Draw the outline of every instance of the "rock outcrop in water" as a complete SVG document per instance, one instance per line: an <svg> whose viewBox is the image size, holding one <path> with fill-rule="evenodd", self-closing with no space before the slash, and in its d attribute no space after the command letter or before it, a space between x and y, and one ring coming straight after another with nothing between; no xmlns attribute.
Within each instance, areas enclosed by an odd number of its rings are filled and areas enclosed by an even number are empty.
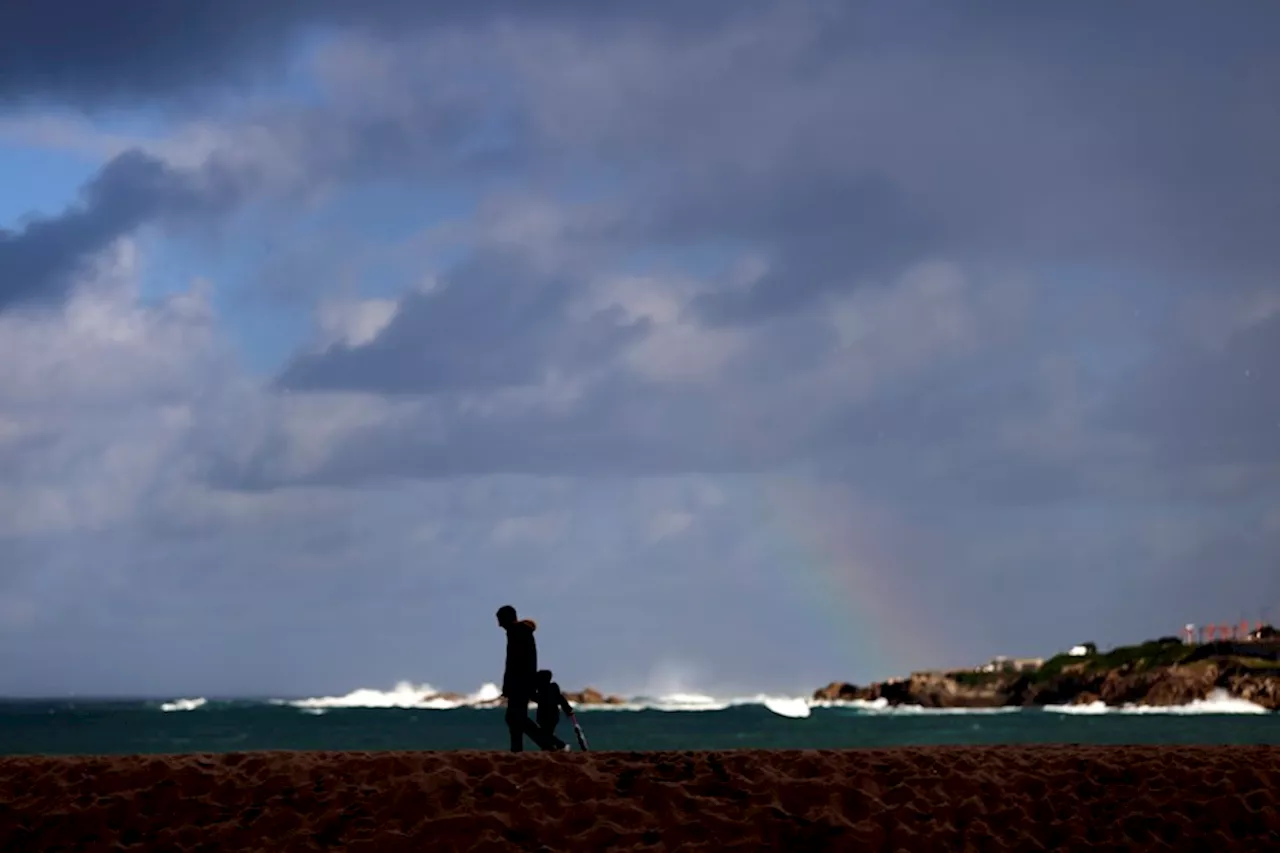
<svg viewBox="0 0 1280 853"><path fill-rule="evenodd" d="M625 704L626 700L621 697L613 695L606 695L591 687L587 687L581 692L565 692L565 696L572 705L618 705Z"/></svg>
<svg viewBox="0 0 1280 853"><path fill-rule="evenodd" d="M603 694L594 688L588 687L579 692L566 691L564 695L573 706L608 706L625 704L626 700L620 696ZM454 693L438 693L423 697L427 700L437 699L464 704L479 708L505 707L506 702L505 698L499 697L490 700L467 703L467 697Z"/></svg>
<svg viewBox="0 0 1280 853"><path fill-rule="evenodd" d="M462 704L467 703L468 697L464 695L454 692L445 691L441 692L429 693L423 697L424 701L435 701Z"/></svg>
<svg viewBox="0 0 1280 853"><path fill-rule="evenodd" d="M986 672L969 670L914 674L909 677L862 686L836 681L814 692L815 701L884 701L892 705L918 705L930 708L966 708L1104 703L1116 706L1131 704L1172 707L1204 699L1218 690L1274 711L1280 710L1280 641L1228 642L1189 646L1172 637L1143 644L1079 656L1058 655L1033 672Z"/></svg>
<svg viewBox="0 0 1280 853"><path fill-rule="evenodd" d="M964 677L970 673L917 673L907 678L861 686L848 683L835 682L815 692L813 699L831 701L847 701L856 700L871 701L884 700L893 705L906 704L934 708L994 707L1007 704L1004 680L994 678L976 683L968 683Z"/></svg>

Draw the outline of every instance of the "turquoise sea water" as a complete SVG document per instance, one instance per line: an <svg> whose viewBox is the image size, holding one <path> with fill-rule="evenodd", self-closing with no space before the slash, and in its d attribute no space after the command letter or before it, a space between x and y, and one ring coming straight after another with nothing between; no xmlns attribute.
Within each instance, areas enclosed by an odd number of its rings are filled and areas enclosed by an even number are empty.
<svg viewBox="0 0 1280 853"><path fill-rule="evenodd" d="M800 719L783 717L756 703L713 710L690 711L636 710L581 710L578 715L593 750L721 749L746 748L837 748L940 744L1061 743L1110 744L1280 744L1280 714L1177 712L1153 713L1068 713L1040 710L948 713L822 706ZM418 750L505 749L508 742L501 709L303 708L250 700L212 701L175 706L161 701L76 701L12 701L0 703L0 754L76 754L214 752L271 749L342 750ZM572 730L566 720L557 732L572 742Z"/></svg>

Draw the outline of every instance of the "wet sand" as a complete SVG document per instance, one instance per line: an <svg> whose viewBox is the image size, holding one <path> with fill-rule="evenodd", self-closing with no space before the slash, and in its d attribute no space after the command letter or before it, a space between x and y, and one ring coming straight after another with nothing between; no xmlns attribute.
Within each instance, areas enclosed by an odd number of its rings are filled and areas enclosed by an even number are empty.
<svg viewBox="0 0 1280 853"><path fill-rule="evenodd" d="M349 753L270 752L215 755L83 757L16 757L0 759L0 849L7 852L64 850L285 851L324 850L395 851L865 850L888 851L1160 850L1198 851L1280 850L1280 747L1067 747L1015 746L826 751L772 751L551 754L533 752Z"/></svg>

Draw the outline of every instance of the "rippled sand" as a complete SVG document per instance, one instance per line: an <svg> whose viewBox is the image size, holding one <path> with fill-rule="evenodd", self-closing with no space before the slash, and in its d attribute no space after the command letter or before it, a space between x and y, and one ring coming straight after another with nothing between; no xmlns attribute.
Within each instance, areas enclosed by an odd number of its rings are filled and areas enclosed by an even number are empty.
<svg viewBox="0 0 1280 853"><path fill-rule="evenodd" d="M258 753L211 755L0 759L0 851L100 850L250 851L337 850L390 851L455 850L874 850L899 851L1110 850L1280 851L1280 747L1031 747L1017 746L828 751L764 751L655 753Z"/></svg>

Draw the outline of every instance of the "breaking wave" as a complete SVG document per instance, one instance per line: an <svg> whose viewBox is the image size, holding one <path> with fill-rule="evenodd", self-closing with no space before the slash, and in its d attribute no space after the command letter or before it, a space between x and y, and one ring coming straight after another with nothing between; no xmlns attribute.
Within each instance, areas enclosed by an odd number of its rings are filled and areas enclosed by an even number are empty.
<svg viewBox="0 0 1280 853"><path fill-rule="evenodd" d="M837 708L851 710L870 715L983 715L1016 713L1025 709L1017 706L983 707L975 708L936 708L907 704L894 705L882 698L874 700L833 700L811 701L809 706L817 708Z"/></svg>
<svg viewBox="0 0 1280 853"><path fill-rule="evenodd" d="M812 712L809 701L802 698L767 698L763 703L765 708L777 715L788 718L800 719L810 717Z"/></svg>
<svg viewBox="0 0 1280 853"><path fill-rule="evenodd" d="M1037 709L1012 706L984 708L932 708L915 705L893 705L884 700L815 700L804 697L769 694L723 698L695 692L671 693L656 697L636 696L615 704L579 705L578 710L583 713L656 711L663 712L715 712L743 706L759 706L783 718L806 719L817 709L835 709L870 716L973 715L1011 714L1040 711L1050 713L1079 715L1112 714L1268 714L1267 709L1219 690L1205 699L1180 706L1108 706L1100 702L1087 705L1052 705ZM471 694L444 693L429 685L402 681L389 690L361 688L340 696L271 700L271 704L289 706L318 715L333 709L401 709L434 710L481 709L498 706L501 697L498 686L489 682ZM163 705L163 710L192 710L204 704L204 699L184 699Z"/></svg>
<svg viewBox="0 0 1280 853"><path fill-rule="evenodd" d="M272 699L270 704L314 712L345 708L443 710L493 707L499 703L501 696L500 687L489 682L471 694L442 693L431 685L401 681L389 690L360 688L343 695L292 699ZM632 697L620 703L579 706L582 712L625 711L656 711L677 712L722 711L732 707L756 705L765 707L781 716L799 718L808 716L812 703L804 698L765 694L724 699L700 693L686 692L668 694L658 697Z"/></svg>
<svg viewBox="0 0 1280 853"><path fill-rule="evenodd" d="M283 704L306 710L324 710L336 708L394 708L432 710L449 710L467 707L481 707L494 704L500 697L500 688L490 683L484 685L475 693L464 696L439 692L429 684L416 685L407 681L397 683L390 692L362 687L342 696L332 696L290 700L273 700L273 704Z"/></svg>
<svg viewBox="0 0 1280 853"><path fill-rule="evenodd" d="M1045 706L1043 710L1047 712L1077 715L1093 715L1117 713L1142 715L1165 714L1199 715L1208 714L1271 714L1268 709L1243 699L1230 696L1225 690L1217 689L1204 699L1195 700L1187 704L1174 706L1156 706L1129 704L1122 706L1109 706L1100 701L1081 705L1055 705Z"/></svg>
<svg viewBox="0 0 1280 853"><path fill-rule="evenodd" d="M160 704L160 710L164 712L193 711L206 705L208 701L206 698L201 697L197 698L182 698Z"/></svg>

